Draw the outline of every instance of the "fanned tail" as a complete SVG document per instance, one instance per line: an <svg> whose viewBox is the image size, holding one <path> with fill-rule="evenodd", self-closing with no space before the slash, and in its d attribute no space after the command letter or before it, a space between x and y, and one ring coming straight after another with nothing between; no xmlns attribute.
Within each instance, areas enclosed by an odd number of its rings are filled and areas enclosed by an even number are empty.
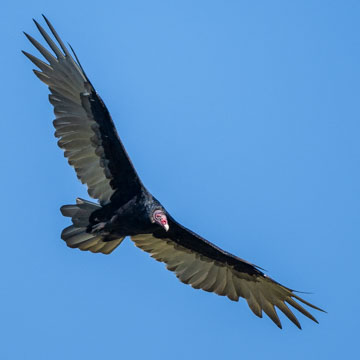
<svg viewBox="0 0 360 360"><path fill-rule="evenodd" d="M97 232L92 232L88 229L89 219L92 213L100 208L101 206L95 203L78 198L76 200L76 204L72 205L63 205L60 210L63 216L70 217L73 223L73 224L62 231L61 237L70 248L78 248L81 250L88 250L94 253L99 253L110 254L116 247L120 245L124 238L124 237L111 239L107 236Z"/></svg>

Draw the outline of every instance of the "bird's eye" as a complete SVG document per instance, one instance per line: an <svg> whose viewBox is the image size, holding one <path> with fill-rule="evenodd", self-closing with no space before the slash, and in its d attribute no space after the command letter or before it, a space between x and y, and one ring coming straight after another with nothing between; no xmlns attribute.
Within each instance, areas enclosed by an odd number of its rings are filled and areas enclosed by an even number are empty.
<svg viewBox="0 0 360 360"><path fill-rule="evenodd" d="M160 210L157 210L153 215L154 220L158 221L162 221L161 220L164 215Z"/></svg>

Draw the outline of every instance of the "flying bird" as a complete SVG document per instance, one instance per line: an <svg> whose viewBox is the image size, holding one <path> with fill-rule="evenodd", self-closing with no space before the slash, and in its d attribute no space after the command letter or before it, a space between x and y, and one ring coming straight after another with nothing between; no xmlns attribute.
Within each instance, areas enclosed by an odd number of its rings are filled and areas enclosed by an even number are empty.
<svg viewBox="0 0 360 360"><path fill-rule="evenodd" d="M36 26L52 52L44 48L37 40L25 33L26 37L41 54L47 62L41 60L27 52L22 51L40 70L34 70L35 75L50 89L49 101L53 105L56 118L53 122L59 147L64 150L64 155L82 183L87 185L89 195L99 201L96 203L77 198L76 204L62 206L61 211L64 216L71 218L73 224L62 231L61 237L69 247L98 253L109 254L129 236L136 246L148 253L155 259L166 264L167 269L175 273L179 280L195 288L225 296L234 301L244 298L255 315L261 318L264 311L278 327L282 326L275 307L285 314L301 330L299 321L287 305L291 306L307 317L316 322L315 318L303 305L323 311L300 297L291 289L284 286L267 276L259 267L221 249L177 222L153 195L146 189L138 175L117 133L114 123L104 103L93 87L71 46L73 57L51 24L44 16L53 38L34 20Z"/></svg>

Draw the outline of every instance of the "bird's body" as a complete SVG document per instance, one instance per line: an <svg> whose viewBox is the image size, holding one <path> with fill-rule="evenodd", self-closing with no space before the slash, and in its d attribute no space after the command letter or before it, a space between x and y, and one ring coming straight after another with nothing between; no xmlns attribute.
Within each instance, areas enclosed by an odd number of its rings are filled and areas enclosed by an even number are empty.
<svg viewBox="0 0 360 360"><path fill-rule="evenodd" d="M136 195L124 204L118 204L117 202L113 202L100 208L91 214L89 221L89 230L98 228L103 226L103 233L107 232L117 237L136 235L146 233L151 233L157 230L157 225L151 222L151 215L153 207L164 210L160 203L152 197L150 193L146 191L141 191L141 193Z"/></svg>
<svg viewBox="0 0 360 360"><path fill-rule="evenodd" d="M71 218L73 224L63 230L62 237L69 247L110 254L128 235L136 246L149 253L155 259L165 263L168 269L174 272L181 281L195 288L226 296L236 302L240 297L245 298L250 308L257 316L262 317L263 310L280 328L281 323L274 307L279 309L300 328L300 323L285 303L289 304L313 321L317 321L299 302L315 309L321 310L298 296L294 291L276 282L263 273L260 268L219 248L177 222L144 186L136 172L117 134L115 126L107 109L83 70L76 56L73 58L48 20L44 18L59 46L51 38L41 26L35 22L38 29L52 50L55 56L33 38L26 34L31 43L35 46L48 62L47 64L28 53L23 53L42 71L34 70L39 79L48 85L51 93L49 99L54 108L56 117L54 121L55 135L59 139L58 143L69 163L75 170L80 181L87 185L89 195L98 200L98 204L78 198L75 205L64 205L61 209L63 215Z"/></svg>

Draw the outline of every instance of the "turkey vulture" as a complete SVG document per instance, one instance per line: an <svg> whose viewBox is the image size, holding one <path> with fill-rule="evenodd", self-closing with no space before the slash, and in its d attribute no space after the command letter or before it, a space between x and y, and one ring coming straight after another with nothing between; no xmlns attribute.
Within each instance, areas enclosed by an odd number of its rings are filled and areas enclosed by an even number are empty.
<svg viewBox="0 0 360 360"><path fill-rule="evenodd" d="M263 273L259 267L221 249L178 223L152 194L145 188L137 174L116 131L113 121L104 103L95 90L85 73L74 51L72 56L49 21L44 18L57 44L39 24L34 20L39 31L52 51L45 49L37 40L25 33L26 37L47 61L47 63L24 51L23 52L40 70L34 70L35 75L48 86L50 91L49 100L53 106L56 118L53 122L58 143L69 163L75 170L80 181L87 186L89 195L99 202L95 203L78 198L76 204L62 206L61 211L64 216L71 218L73 224L62 231L61 237L69 247L99 253L108 254L121 244L125 237L129 236L136 246L149 253L156 260L165 263L168 270L173 271L182 282L195 288L225 296L234 301L238 301L239 297L245 298L251 310L259 317L265 312L280 329L281 323L274 307L279 309L300 329L301 325L286 303L290 305L312 320L318 322L300 303L317 310L323 311L300 297L292 290L278 283Z"/></svg>

